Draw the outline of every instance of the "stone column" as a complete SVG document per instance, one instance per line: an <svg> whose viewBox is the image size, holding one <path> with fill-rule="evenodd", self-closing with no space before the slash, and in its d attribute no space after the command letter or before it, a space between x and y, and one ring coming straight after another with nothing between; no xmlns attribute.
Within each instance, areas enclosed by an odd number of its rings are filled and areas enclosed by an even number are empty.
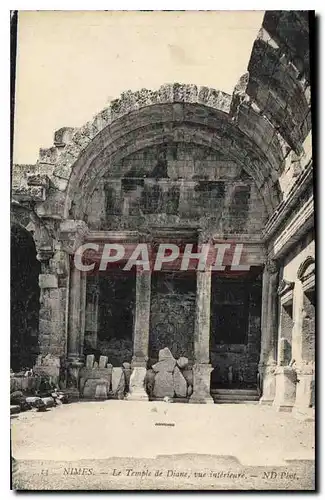
<svg viewBox="0 0 325 500"><path fill-rule="evenodd" d="M284 324L283 307L286 306L293 305L294 295L295 295L293 291L295 284L284 279L283 278L278 288L280 314L279 323L279 333L276 374L276 392L273 405L278 411L291 411L295 401L296 393L296 387L297 381L296 372L293 366L294 362L292 356L292 348L286 337L282 337L288 333L283 331L285 327ZM291 330L291 341L292 343L294 333Z"/></svg>
<svg viewBox="0 0 325 500"><path fill-rule="evenodd" d="M99 295L99 289L98 276L87 279L86 298L85 330L86 339L89 344L93 349L97 348L98 317Z"/></svg>
<svg viewBox="0 0 325 500"><path fill-rule="evenodd" d="M211 291L211 269L201 271L197 271L196 310L194 348L194 355L195 363L193 367L193 392L189 402L196 403L212 403L214 402L210 394L210 379L212 367L209 361L210 337L210 313Z"/></svg>
<svg viewBox="0 0 325 500"><path fill-rule="evenodd" d="M129 400L148 400L148 396L145 389L145 380L148 357L149 339L150 308L151 288L151 271L142 271L137 268L136 281L136 301L134 325L133 350L132 367L132 372L129 385L130 391L128 397Z"/></svg>
<svg viewBox="0 0 325 500"><path fill-rule="evenodd" d="M70 273L69 313L68 330L68 348L67 352L69 361L80 360L80 340L81 318L80 314L81 302L81 272L77 268L73 266Z"/></svg>
<svg viewBox="0 0 325 500"><path fill-rule="evenodd" d="M78 383L79 371L83 364L83 357L80 350L81 318L81 274L71 261L70 265L69 291L68 310L67 354L68 362L68 368L67 385L71 392L72 397L78 397L79 393L78 388ZM88 228L85 222L81 220L75 220L67 219L61 222L59 230L59 237L62 247L69 254L72 261L77 250L84 242L88 233Z"/></svg>
<svg viewBox="0 0 325 500"><path fill-rule="evenodd" d="M34 369L35 373L46 373L53 378L54 383L59 383L61 361L65 358L67 333L66 316L67 287L68 277L68 255L61 249L60 244L55 246L53 242L53 250L39 246L37 257L41 264L41 272L39 276L40 298L39 323L39 354Z"/></svg>
<svg viewBox="0 0 325 500"><path fill-rule="evenodd" d="M81 272L73 265L70 272L69 301L68 332L67 354L68 362L68 376L67 385L71 393L69 397L74 397L78 398L79 394L78 386L79 371L83 364L83 357L80 351L81 315L80 313L81 303Z"/></svg>
<svg viewBox="0 0 325 500"><path fill-rule="evenodd" d="M84 339L85 335L86 317L86 294L87 280L87 276L85 272L81 272L81 281L80 286L81 290L80 305L80 331L79 348L79 352L81 357L84 358Z"/></svg>
<svg viewBox="0 0 325 500"><path fill-rule="evenodd" d="M308 273L307 276L309 283L308 287L304 286L308 280L304 279L304 275L300 276L298 270L298 279L295 285L294 306L294 326L295 342L293 345L293 354L294 366L296 369L297 376L296 397L293 409L293 413L300 418L315 419L315 361L314 356L306 356L303 339L304 335L304 322L306 319L306 313L304 305L304 287L307 292L314 289L314 273ZM314 322L314 316L309 319Z"/></svg>
<svg viewBox="0 0 325 500"><path fill-rule="evenodd" d="M275 380L276 360L277 329L278 299L277 291L278 285L278 267L276 262L272 260L266 263L263 275L262 302L261 342L261 353L259 367L259 372L261 383L262 396L260 400L260 404L272 404L275 396L276 384Z"/></svg>

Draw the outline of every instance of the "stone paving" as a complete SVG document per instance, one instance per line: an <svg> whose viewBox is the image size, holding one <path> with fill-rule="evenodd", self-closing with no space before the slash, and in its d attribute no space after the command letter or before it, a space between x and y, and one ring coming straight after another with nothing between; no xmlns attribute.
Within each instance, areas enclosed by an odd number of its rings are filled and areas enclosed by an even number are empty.
<svg viewBox="0 0 325 500"><path fill-rule="evenodd" d="M260 471L253 478L276 469L287 475L290 462L290 474L294 474L292 467L303 464L306 482L301 483L301 469L298 474L300 480L288 485L284 476L279 487L312 489L314 449L314 422L296 420L291 414L275 412L273 408L257 405L202 405L176 404L160 402L106 401L102 402L83 402L66 405L50 410L45 413L29 412L20 414L12 419L12 453L17 465L15 475L20 471L20 480L25 477L24 485L16 484L15 488L40 488L51 489L51 485L68 489L78 487L74 473L78 474L84 469L82 484L85 489L106 489L145 488L178 488L181 480L186 488L225 488L254 489L258 487L251 482L241 479L234 484L231 478L217 478L215 470L246 470ZM210 475L190 480L190 476L181 479L168 470L195 471L200 475L203 469ZM128 476L127 468L139 471L151 471L148 477ZM153 474L157 467L157 459L164 474L155 481ZM265 477L262 487L270 488L275 486L274 481L267 486ZM29 484L34 476L33 485Z"/></svg>

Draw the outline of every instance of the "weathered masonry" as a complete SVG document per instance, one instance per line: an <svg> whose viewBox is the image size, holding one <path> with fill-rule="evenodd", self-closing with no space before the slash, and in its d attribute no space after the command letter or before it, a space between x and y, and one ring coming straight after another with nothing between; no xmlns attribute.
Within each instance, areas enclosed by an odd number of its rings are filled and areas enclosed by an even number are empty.
<svg viewBox="0 0 325 500"><path fill-rule="evenodd" d="M84 397L104 396L111 390L120 397L125 396L124 375L127 383L128 399L144 399L176 395L194 402L212 402L218 390L227 388L259 390L260 403L272 404L278 409L311 413L314 406L315 340L315 292L313 174L311 131L309 51L309 21L307 12L266 12L247 67L232 95L208 88L182 84L167 84L153 91L126 92L81 129L63 128L55 132L53 147L42 149L36 165L14 165L13 172L12 229L13 233L12 261L15 274L26 279L12 278L13 327L12 332L12 364L14 371L33 364L35 371L48 373ZM119 271L86 275L72 265L74 251L82 244L89 241L133 244L139 242L197 243L228 241L244 244L250 271L236 275L230 272L212 273L208 270L191 272Z"/></svg>

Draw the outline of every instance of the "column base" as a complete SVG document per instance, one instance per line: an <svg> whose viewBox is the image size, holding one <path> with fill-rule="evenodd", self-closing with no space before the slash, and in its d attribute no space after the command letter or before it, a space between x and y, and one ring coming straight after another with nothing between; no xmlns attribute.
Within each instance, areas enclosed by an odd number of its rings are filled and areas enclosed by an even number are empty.
<svg viewBox="0 0 325 500"><path fill-rule="evenodd" d="M296 394L296 373L294 369L288 366L279 366L276 371L276 393L273 405L276 410L280 412L291 412L295 402Z"/></svg>
<svg viewBox="0 0 325 500"><path fill-rule="evenodd" d="M306 368L302 371L298 369L297 372L297 379L296 396L295 403L293 409L294 414L299 418L305 419L309 419L313 420L315 417L315 377L314 368L313 366L306 370Z"/></svg>
<svg viewBox="0 0 325 500"><path fill-rule="evenodd" d="M145 366L133 366L132 372L130 377L129 388L129 393L126 399L129 401L149 401L148 395L145 389L145 378L147 370Z"/></svg>
<svg viewBox="0 0 325 500"><path fill-rule="evenodd" d="M80 369L84 366L83 362L80 359L73 356L69 356L68 360L67 381L67 389L72 392L78 392L78 399L79 397L79 373Z"/></svg>
<svg viewBox="0 0 325 500"><path fill-rule="evenodd" d="M275 371L276 367L274 363L270 365L267 365L260 367L260 376L262 379L262 395L259 401L259 404L264 405L268 405L268 406L272 405L275 398L276 390L276 386Z"/></svg>
<svg viewBox="0 0 325 500"><path fill-rule="evenodd" d="M295 405L292 409L292 414L296 419L304 421L315 421L315 408L306 408L304 409L300 408L296 408Z"/></svg>
<svg viewBox="0 0 325 500"><path fill-rule="evenodd" d="M193 367L193 392L189 400L190 403L199 404L214 404L214 401L210 393L210 374L213 369L210 364L195 364Z"/></svg>
<svg viewBox="0 0 325 500"><path fill-rule="evenodd" d="M260 400L259 399L259 404L262 405L268 406L272 406L273 404L274 399L266 399L262 396Z"/></svg>

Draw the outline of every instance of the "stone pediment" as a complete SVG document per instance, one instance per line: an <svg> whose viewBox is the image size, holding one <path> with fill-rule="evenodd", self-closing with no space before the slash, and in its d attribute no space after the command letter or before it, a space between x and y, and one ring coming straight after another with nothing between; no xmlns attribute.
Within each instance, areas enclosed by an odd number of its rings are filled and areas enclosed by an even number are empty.
<svg viewBox="0 0 325 500"><path fill-rule="evenodd" d="M306 280L310 275L315 273L315 260L312 256L308 256L305 261L301 264L298 270L297 275L298 279L302 282Z"/></svg>
<svg viewBox="0 0 325 500"><path fill-rule="evenodd" d="M302 282L303 289L304 291L312 289L315 287L315 261L314 257L310 256L308 256L305 260L300 266L298 270L297 275L298 279Z"/></svg>

